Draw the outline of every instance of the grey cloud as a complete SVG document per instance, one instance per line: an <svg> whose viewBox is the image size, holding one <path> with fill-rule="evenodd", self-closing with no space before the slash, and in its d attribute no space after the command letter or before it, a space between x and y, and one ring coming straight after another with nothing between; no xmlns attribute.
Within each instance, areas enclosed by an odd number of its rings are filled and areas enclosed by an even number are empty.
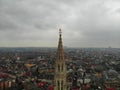
<svg viewBox="0 0 120 90"><path fill-rule="evenodd" d="M97 47L102 46L107 46L107 42L109 42L109 46L110 45L114 47L118 47L118 44L120 44L119 40L120 36L118 35L120 27L120 20L119 22L120 17L115 17L116 13L114 12L113 11L111 16L111 11L112 7L108 7L109 2L116 2L120 3L118 0L113 0L115 1L109 0L58 0L50 0L52 1L44 0L0 0L0 41L6 41L6 43L12 41L17 41L21 43L27 41L31 41L37 42L35 44L31 44L34 46L38 41L42 41L46 42L50 41L51 42L55 42L58 37L57 36L57 29L60 27L64 28L63 29L63 40L65 41L65 45L72 46L72 47L77 46L93 46ZM119 7L118 5L116 12L119 12ZM98 41L104 43L102 44L98 44ZM56 43L53 44L56 45Z"/></svg>
<svg viewBox="0 0 120 90"><path fill-rule="evenodd" d="M117 7L116 12L120 14L120 8L118 8Z"/></svg>

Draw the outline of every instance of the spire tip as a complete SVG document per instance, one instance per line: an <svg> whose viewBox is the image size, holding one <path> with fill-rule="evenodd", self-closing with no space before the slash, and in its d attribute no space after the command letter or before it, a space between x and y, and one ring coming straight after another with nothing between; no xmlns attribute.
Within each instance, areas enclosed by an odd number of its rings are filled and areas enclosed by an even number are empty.
<svg viewBox="0 0 120 90"><path fill-rule="evenodd" d="M60 35L62 32L60 27L59 32Z"/></svg>

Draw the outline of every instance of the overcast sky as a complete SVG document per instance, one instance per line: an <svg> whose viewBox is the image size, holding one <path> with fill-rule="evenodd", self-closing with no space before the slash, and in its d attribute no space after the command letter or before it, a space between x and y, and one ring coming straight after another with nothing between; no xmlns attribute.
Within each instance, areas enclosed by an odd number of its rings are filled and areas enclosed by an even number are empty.
<svg viewBox="0 0 120 90"><path fill-rule="evenodd" d="M63 33L62 37L63 37L64 46L75 47L109 47L109 46L117 48L118 46L120 49L120 0L0 0L0 47L24 47L28 46L37 47L57 47L58 41L58 29L61 28Z"/></svg>

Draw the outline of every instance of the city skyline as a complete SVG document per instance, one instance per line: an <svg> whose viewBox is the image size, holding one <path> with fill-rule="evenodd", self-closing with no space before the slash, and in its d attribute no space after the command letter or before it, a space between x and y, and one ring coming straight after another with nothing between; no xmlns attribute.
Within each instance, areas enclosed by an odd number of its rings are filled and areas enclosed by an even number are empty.
<svg viewBox="0 0 120 90"><path fill-rule="evenodd" d="M0 47L57 47L57 41L59 29L60 28L62 29L63 35L64 46L73 47L107 47L120 48L120 40L119 42L120 34L119 36L120 30L120 1L118 0L65 0L53 0L49 1L45 0L14 0L16 1L10 0L0 0Z"/></svg>

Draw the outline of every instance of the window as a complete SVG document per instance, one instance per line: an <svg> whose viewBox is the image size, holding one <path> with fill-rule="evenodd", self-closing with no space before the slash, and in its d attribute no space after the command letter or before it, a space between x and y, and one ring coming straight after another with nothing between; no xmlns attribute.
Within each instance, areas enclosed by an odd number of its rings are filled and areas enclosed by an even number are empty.
<svg viewBox="0 0 120 90"><path fill-rule="evenodd" d="M60 73L60 65L58 63L58 70Z"/></svg>
<svg viewBox="0 0 120 90"><path fill-rule="evenodd" d="M62 73L63 71L63 63L62 65Z"/></svg>
<svg viewBox="0 0 120 90"><path fill-rule="evenodd" d="M58 90L60 90L60 84L58 80L57 82L58 86Z"/></svg>
<svg viewBox="0 0 120 90"><path fill-rule="evenodd" d="M61 90L63 90L63 79L61 82Z"/></svg>

